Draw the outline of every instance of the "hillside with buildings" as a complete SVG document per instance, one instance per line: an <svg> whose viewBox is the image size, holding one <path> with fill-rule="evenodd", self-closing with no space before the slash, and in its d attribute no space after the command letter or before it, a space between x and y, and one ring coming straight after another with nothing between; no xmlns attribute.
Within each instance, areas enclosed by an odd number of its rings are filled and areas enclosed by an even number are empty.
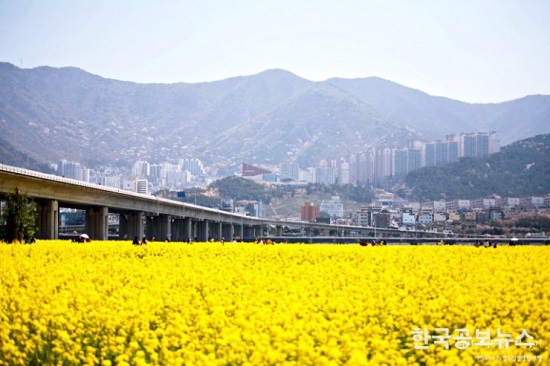
<svg viewBox="0 0 550 366"><path fill-rule="evenodd" d="M428 200L443 199L473 199L494 196L544 196L550 194L550 134L545 134L522 140L506 146L498 153L478 159L464 158L449 165L428 167L417 170L408 175L400 189L401 194L412 198Z"/></svg>
<svg viewBox="0 0 550 366"><path fill-rule="evenodd" d="M283 164L298 164L300 169L317 168L369 154L376 149L419 148L415 143L440 142L447 143L447 135L466 133L495 133L502 145L537 134L550 132L550 96L533 96L497 104L470 104L434 96L378 78L352 79L331 79L321 82L312 82L283 70L269 70L258 74L205 83L139 84L102 78L79 69L42 67L31 69L22 69L7 63L0 63L0 122L2 136L19 155L1 155L2 162L17 165L32 161L42 164L55 164L61 160L71 161L100 172L106 169L129 169L137 161L147 161L153 164L174 164L183 159L200 159L214 176L224 176L239 172L243 162L272 169ZM452 160L455 156L451 146L448 158L438 155L436 159ZM379 182L386 178L386 172L377 174Z"/></svg>

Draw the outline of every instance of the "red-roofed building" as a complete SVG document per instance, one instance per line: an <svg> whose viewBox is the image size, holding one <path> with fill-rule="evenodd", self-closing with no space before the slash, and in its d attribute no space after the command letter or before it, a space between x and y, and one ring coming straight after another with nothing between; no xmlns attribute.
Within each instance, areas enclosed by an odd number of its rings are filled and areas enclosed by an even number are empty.
<svg viewBox="0 0 550 366"><path fill-rule="evenodd" d="M242 165L242 176L245 177L249 176L248 177L260 175L265 174L271 174L272 172L266 169L265 169L248 164L244 163Z"/></svg>

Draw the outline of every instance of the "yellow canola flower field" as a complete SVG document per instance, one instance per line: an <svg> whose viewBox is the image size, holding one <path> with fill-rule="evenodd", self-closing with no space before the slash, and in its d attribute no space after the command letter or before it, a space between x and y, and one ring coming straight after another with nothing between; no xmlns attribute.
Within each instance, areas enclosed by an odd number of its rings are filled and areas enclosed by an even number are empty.
<svg viewBox="0 0 550 366"><path fill-rule="evenodd" d="M317 365L356 365L379 364L396 365L549 364L550 320L550 247L530 246L479 248L468 246L404 246L362 247L358 245L273 245L202 243L151 243L146 246L133 246L128 242L95 242L83 244L40 240L34 245L0 245L0 365Z"/></svg>

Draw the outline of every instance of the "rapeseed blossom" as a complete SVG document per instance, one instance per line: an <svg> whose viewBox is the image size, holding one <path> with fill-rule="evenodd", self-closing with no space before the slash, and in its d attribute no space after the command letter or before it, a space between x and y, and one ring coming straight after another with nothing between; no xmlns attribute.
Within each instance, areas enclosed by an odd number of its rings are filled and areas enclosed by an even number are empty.
<svg viewBox="0 0 550 366"><path fill-rule="evenodd" d="M271 364L316 365L500 364L508 360L531 364L548 363L550 289L550 247L504 247L486 249L462 246L402 246L362 247L358 245L272 245L202 243L190 245L179 243L154 243L137 247L125 242L91 242L83 245L59 241L40 241L33 245L0 245L0 365L82 364L87 365L267 365ZM486 345L480 345L488 331L490 339Z"/></svg>

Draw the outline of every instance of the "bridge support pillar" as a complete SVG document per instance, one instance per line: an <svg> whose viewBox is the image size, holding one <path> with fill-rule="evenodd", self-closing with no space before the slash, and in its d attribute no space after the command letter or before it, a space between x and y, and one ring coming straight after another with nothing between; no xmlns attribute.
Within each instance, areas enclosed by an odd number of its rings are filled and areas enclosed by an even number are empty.
<svg viewBox="0 0 550 366"><path fill-rule="evenodd" d="M254 236L254 237L258 237L258 236L262 237L264 236L263 229L263 225L254 225L252 228Z"/></svg>
<svg viewBox="0 0 550 366"><path fill-rule="evenodd" d="M150 241L154 238L154 240L160 241L171 240L171 216L169 215L160 214L160 215L148 217L146 227L146 234Z"/></svg>
<svg viewBox="0 0 550 366"><path fill-rule="evenodd" d="M133 240L134 236L141 240L144 232L143 213L138 211L131 211L125 214L120 214L119 229L119 238L124 239Z"/></svg>
<svg viewBox="0 0 550 366"><path fill-rule="evenodd" d="M243 240L246 239L248 241L254 240L255 236L253 230L254 229L250 226L244 226L243 224L243 234L242 236Z"/></svg>
<svg viewBox="0 0 550 366"><path fill-rule="evenodd" d="M59 235L59 212L58 201L52 200L42 202L38 202L38 221L37 225L39 230L38 229L37 237L43 239L58 239Z"/></svg>
<svg viewBox="0 0 550 366"><path fill-rule="evenodd" d="M181 218L175 218L173 219L172 219L170 224L171 228L171 241L183 241L183 230L184 220Z"/></svg>
<svg viewBox="0 0 550 366"><path fill-rule="evenodd" d="M193 241L195 239L195 235L193 231L193 222L191 218L187 217L183 219L183 239L185 240L189 240Z"/></svg>
<svg viewBox="0 0 550 366"><path fill-rule="evenodd" d="M92 239L99 240L108 240L108 207L89 207L86 212L86 229L87 233Z"/></svg>
<svg viewBox="0 0 550 366"><path fill-rule="evenodd" d="M207 220L197 221L197 240L201 242L207 242L209 237L209 221Z"/></svg>
<svg viewBox="0 0 550 366"><path fill-rule="evenodd" d="M243 237L247 240L251 241L262 236L262 226L260 225L254 225L252 226L247 226L243 228Z"/></svg>
<svg viewBox="0 0 550 366"><path fill-rule="evenodd" d="M234 233L235 237L238 237L238 239L242 240L244 236L244 226L243 224L239 224L234 227L235 232Z"/></svg>
<svg viewBox="0 0 550 366"><path fill-rule="evenodd" d="M163 241L172 241L172 219L171 215L161 215L159 216L160 226L160 231L158 235L158 238Z"/></svg>
<svg viewBox="0 0 550 366"><path fill-rule="evenodd" d="M212 235L214 239L219 241L221 239L222 235L222 226L223 226L221 222L213 222L212 225L213 226L212 231Z"/></svg>
<svg viewBox="0 0 550 366"><path fill-rule="evenodd" d="M281 237L283 234L283 226L281 225L277 225L276 228L276 236Z"/></svg>
<svg viewBox="0 0 550 366"><path fill-rule="evenodd" d="M221 225L222 227L222 234L221 236L225 238L226 241L232 241L234 237L234 225L230 223L229 224L225 224Z"/></svg>

